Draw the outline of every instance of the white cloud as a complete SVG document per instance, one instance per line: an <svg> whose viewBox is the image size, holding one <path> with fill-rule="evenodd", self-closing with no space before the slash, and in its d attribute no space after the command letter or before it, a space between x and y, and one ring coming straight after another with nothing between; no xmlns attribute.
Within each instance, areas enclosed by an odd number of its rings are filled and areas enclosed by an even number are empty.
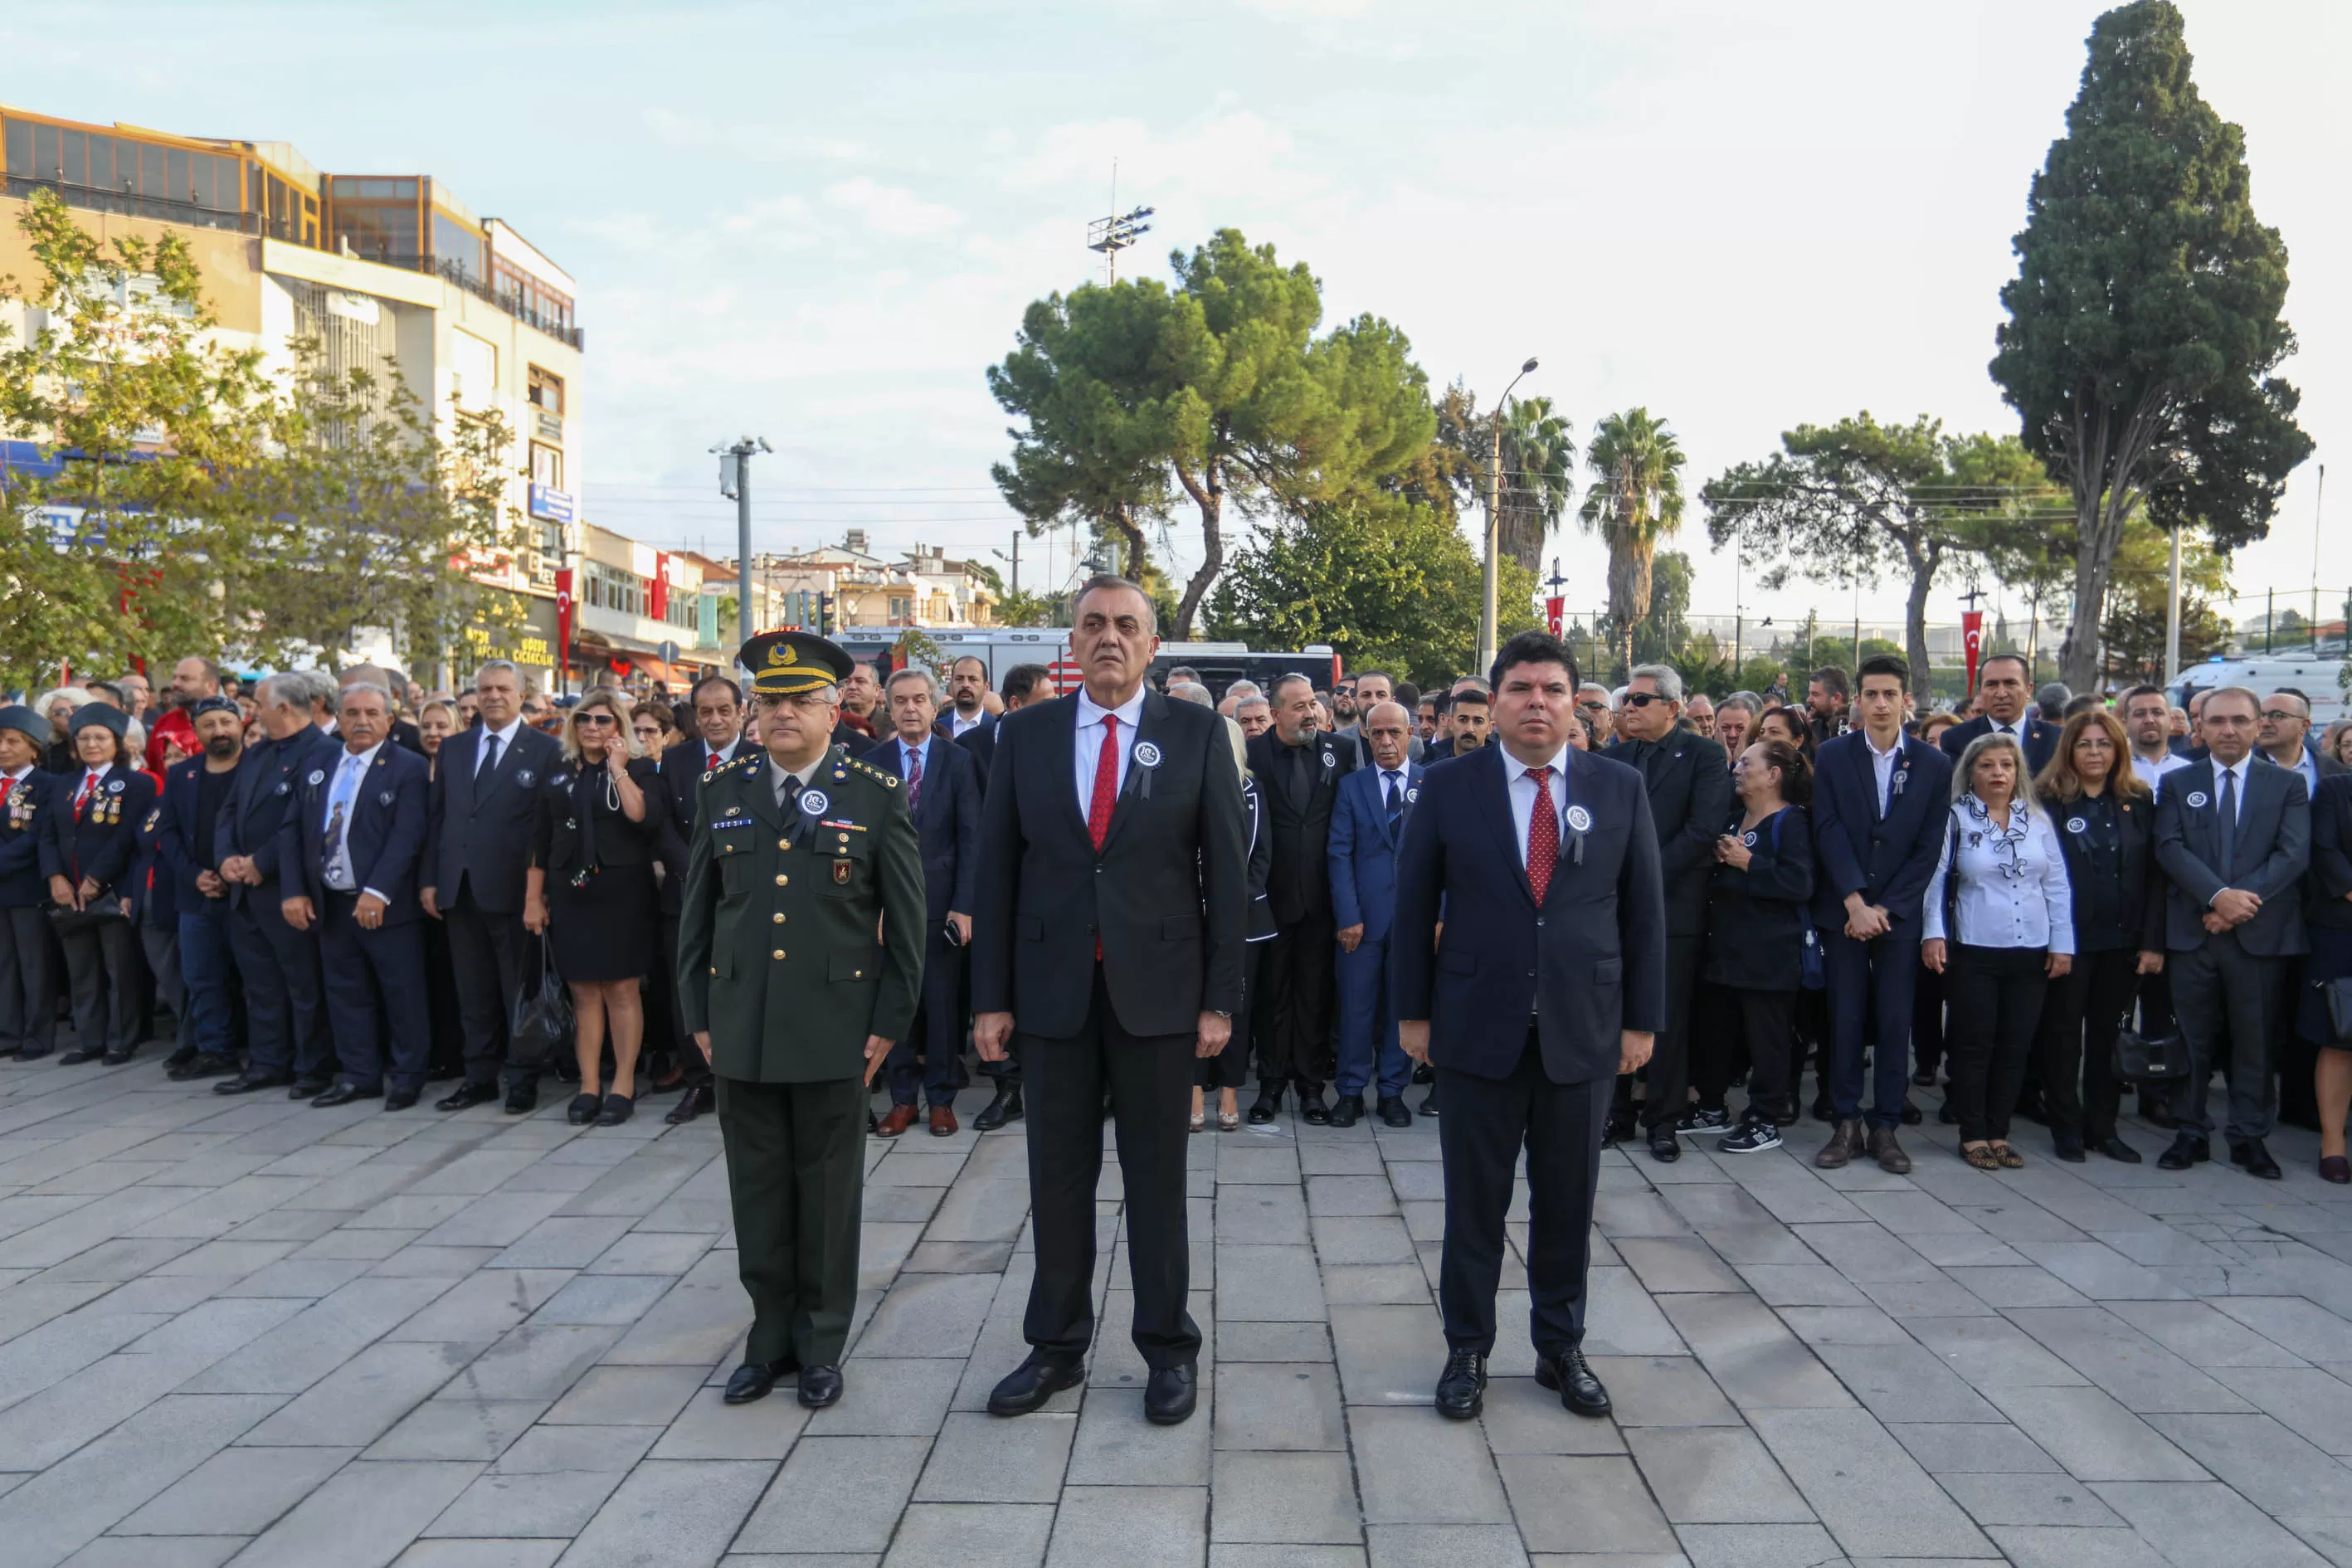
<svg viewBox="0 0 2352 1568"><path fill-rule="evenodd" d="M863 215L869 227L881 234L907 237L937 235L961 223L961 215L948 206L925 201L908 190L882 185L864 176L827 186L824 195L829 204Z"/></svg>

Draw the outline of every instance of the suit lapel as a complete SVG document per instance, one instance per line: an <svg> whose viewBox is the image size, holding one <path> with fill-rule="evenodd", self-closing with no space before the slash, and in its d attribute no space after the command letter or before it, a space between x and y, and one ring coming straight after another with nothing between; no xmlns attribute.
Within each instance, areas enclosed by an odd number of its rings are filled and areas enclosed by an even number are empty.
<svg viewBox="0 0 2352 1568"><path fill-rule="evenodd" d="M1086 809L1076 794L1076 737L1079 718L1079 698L1075 695L1056 700L1064 710L1055 715L1055 733L1049 750L1051 779L1049 794L1080 838L1091 850L1091 835Z"/></svg>
<svg viewBox="0 0 2352 1568"><path fill-rule="evenodd" d="M1514 763L1498 746L1475 752L1465 765L1477 765L1475 759L1490 755L1496 758L1490 768L1494 783L1484 787L1490 805L1484 814L1522 893L1532 906L1536 900L1522 860L1509 790Z"/></svg>
<svg viewBox="0 0 2352 1568"><path fill-rule="evenodd" d="M1106 852L1129 819L1143 813L1138 797L1150 798L1150 775L1157 765L1147 766L1142 759L1148 755L1158 758L1161 731L1165 728L1167 700L1157 691L1146 690L1130 749L1127 772L1115 802L1112 816L1105 836L1104 848ZM1147 743L1154 748L1150 753L1143 751Z"/></svg>
<svg viewBox="0 0 2352 1568"><path fill-rule="evenodd" d="M510 778L517 769L517 754L521 749L529 727L519 725L511 740L502 744L498 759L486 774L477 772L475 779L474 805L477 812L488 796ZM486 730L478 732L477 751L473 760L478 763L481 746L488 743L489 732Z"/></svg>

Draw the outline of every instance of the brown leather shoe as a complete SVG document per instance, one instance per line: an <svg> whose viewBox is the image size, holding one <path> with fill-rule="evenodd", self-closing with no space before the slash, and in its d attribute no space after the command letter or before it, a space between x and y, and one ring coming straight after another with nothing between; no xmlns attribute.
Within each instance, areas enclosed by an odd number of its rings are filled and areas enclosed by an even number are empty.
<svg viewBox="0 0 2352 1568"><path fill-rule="evenodd" d="M1901 1149L1895 1127L1880 1127L1870 1131L1866 1148L1883 1170L1891 1173L1907 1174L1913 1166L1910 1157Z"/></svg>
<svg viewBox="0 0 2352 1568"><path fill-rule="evenodd" d="M1814 1156L1814 1163L1818 1168L1830 1169L1843 1168L1863 1149L1864 1142L1863 1121L1858 1118L1837 1121L1830 1139Z"/></svg>
<svg viewBox="0 0 2352 1568"><path fill-rule="evenodd" d="M888 1112L880 1119L875 1130L876 1135L884 1138L896 1138L907 1131L916 1120L917 1109L912 1105L894 1104Z"/></svg>
<svg viewBox="0 0 2352 1568"><path fill-rule="evenodd" d="M959 1125L951 1106L940 1105L929 1108L929 1132L936 1137L947 1137L954 1135L959 1131Z"/></svg>

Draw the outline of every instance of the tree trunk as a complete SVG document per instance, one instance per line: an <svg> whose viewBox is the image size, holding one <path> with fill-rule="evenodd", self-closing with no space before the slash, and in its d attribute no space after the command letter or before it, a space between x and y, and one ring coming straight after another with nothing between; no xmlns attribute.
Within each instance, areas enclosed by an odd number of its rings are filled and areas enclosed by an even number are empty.
<svg viewBox="0 0 2352 1568"><path fill-rule="evenodd" d="M1134 521L1132 508L1122 502L1117 505L1108 520L1127 548L1124 574L1129 580L1139 584L1142 580L1147 559L1146 542L1142 528Z"/></svg>
<svg viewBox="0 0 2352 1568"><path fill-rule="evenodd" d="M1612 532L1609 579L1610 611L1617 625L1619 650L1625 679L1629 679L1633 661L1633 627L1650 613L1652 595L1652 566L1655 544L1629 536L1621 527Z"/></svg>
<svg viewBox="0 0 2352 1568"><path fill-rule="evenodd" d="M1201 516L1205 554L1202 566L1191 576L1180 603L1172 640L1191 641L1197 613L1222 567L1225 554L1220 524L1224 490L1222 481L1222 459L1213 458L1198 477L1181 465L1175 468L1179 481L1196 504Z"/></svg>
<svg viewBox="0 0 2352 1568"><path fill-rule="evenodd" d="M1930 551L1911 557L1912 578L1906 604L1906 648L1911 673L1911 690L1919 697L1923 712L1926 700L1932 689L1931 671L1925 626L1926 607L1931 585L1939 563L1939 552ZM1858 644L1855 652L1858 665L1860 655Z"/></svg>

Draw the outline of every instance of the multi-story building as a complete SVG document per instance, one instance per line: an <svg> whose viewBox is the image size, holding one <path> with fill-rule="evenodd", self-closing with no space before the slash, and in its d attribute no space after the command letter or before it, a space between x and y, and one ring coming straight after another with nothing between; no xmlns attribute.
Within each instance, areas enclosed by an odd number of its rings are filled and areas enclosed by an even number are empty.
<svg viewBox="0 0 2352 1568"><path fill-rule="evenodd" d="M187 243L225 342L261 349L272 369L290 369L295 339L316 340L331 370L396 368L410 391L446 424L453 405L497 408L512 432L509 505L530 522L523 548L509 557L476 563L480 579L524 595L529 627L513 650L542 682L558 680L556 571L580 547L583 348L572 279L503 220L480 217L431 176L322 173L287 143L185 136L127 126L78 123L0 105L0 152L6 175L0 204L0 274L37 271L12 219L37 190L55 192L102 237L176 235ZM454 668L488 648L487 636L450 652Z"/></svg>
<svg viewBox="0 0 2352 1568"><path fill-rule="evenodd" d="M844 544L804 552L755 556L753 577L782 596L782 624L816 626L821 599L830 602L834 627L907 627L986 626L993 624L996 595L986 569L972 562L950 559L942 549L918 543L904 560L894 562L869 552L866 531L848 530Z"/></svg>
<svg viewBox="0 0 2352 1568"><path fill-rule="evenodd" d="M590 523L581 529L581 553L574 564L575 628L571 644L574 671L585 685L605 673L624 678L636 676L667 683L674 693L682 693L700 674L733 667L734 647L720 644L720 599L732 584L706 584L700 556L687 552L667 552Z"/></svg>

